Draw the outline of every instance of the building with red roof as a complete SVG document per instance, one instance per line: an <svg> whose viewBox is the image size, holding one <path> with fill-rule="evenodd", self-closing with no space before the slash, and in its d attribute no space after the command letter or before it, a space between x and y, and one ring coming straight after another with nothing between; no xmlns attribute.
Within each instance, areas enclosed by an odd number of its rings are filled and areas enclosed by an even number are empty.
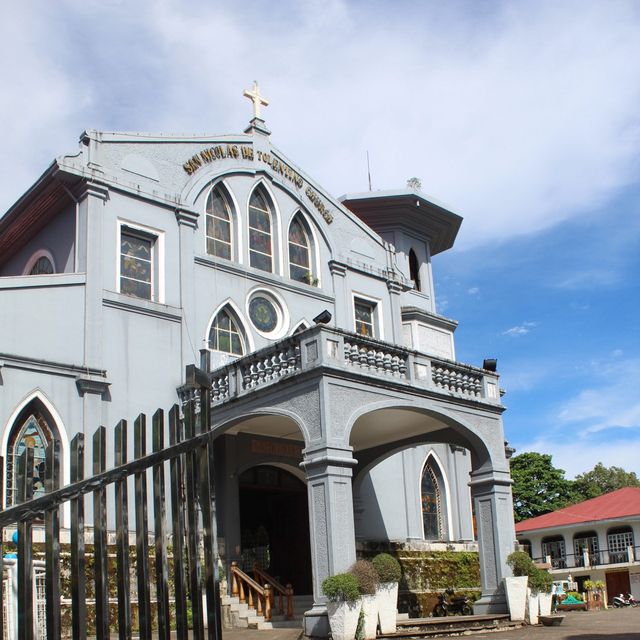
<svg viewBox="0 0 640 640"><path fill-rule="evenodd" d="M586 580L601 580L606 583L609 599L619 593L632 593L636 599L640 598L640 487L626 487L616 491L520 522L516 524L516 535L519 543L527 548L535 561L550 563L555 579L567 579L575 581L582 592Z"/></svg>

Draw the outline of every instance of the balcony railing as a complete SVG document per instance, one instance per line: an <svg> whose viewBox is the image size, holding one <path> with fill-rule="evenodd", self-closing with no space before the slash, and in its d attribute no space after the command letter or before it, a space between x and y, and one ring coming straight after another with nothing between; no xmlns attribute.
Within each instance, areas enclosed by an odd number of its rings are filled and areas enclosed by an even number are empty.
<svg viewBox="0 0 640 640"><path fill-rule="evenodd" d="M567 554L558 557L546 556L534 558L534 562L546 564L550 564L552 569L589 568L604 565L619 564L633 562L640 559L640 547L634 547L630 546L624 550L617 549L613 550L605 549L601 550L596 553L590 553L585 551L583 554Z"/></svg>
<svg viewBox="0 0 640 640"><path fill-rule="evenodd" d="M408 349L359 335L323 326L315 326L305 331L277 342L265 348L240 358L229 364L215 370L210 374L212 387L211 400L213 406L295 376L312 369L321 367L365 376L394 383L423 388L446 395L499 405L500 399L497 375L471 366L437 358Z"/></svg>

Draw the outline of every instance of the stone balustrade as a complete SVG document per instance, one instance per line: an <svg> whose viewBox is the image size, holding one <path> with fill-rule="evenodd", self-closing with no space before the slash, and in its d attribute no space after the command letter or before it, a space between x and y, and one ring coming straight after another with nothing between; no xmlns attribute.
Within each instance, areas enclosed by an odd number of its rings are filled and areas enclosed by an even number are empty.
<svg viewBox="0 0 640 640"><path fill-rule="evenodd" d="M329 368L350 376L359 375L391 384L399 384L476 401L500 404L500 397L497 374L467 365L445 360L370 338L328 327L318 325L239 359L210 373L212 407L236 397L255 392L290 377L298 375L318 367Z"/></svg>

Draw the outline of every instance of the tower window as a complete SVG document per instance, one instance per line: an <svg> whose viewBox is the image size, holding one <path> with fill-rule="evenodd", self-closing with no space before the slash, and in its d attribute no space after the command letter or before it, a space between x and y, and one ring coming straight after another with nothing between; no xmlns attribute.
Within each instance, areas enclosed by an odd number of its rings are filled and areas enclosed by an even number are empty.
<svg viewBox="0 0 640 640"><path fill-rule="evenodd" d="M416 254L412 248L409 253L409 260L410 278L414 284L414 286L417 291L421 291L421 285L419 271L420 266Z"/></svg>
<svg viewBox="0 0 640 640"><path fill-rule="evenodd" d="M222 308L213 321L209 333L209 349L235 355L242 355L244 351L242 334L240 330L239 325L235 318L227 308Z"/></svg>

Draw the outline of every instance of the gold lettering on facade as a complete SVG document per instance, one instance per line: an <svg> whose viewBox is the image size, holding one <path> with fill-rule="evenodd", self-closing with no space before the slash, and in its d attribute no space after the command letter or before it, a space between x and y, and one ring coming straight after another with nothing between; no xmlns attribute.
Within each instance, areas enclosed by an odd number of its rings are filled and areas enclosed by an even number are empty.
<svg viewBox="0 0 640 640"><path fill-rule="evenodd" d="M217 145L203 150L193 156L183 164L183 168L188 175L192 175L197 169L203 166L203 162L209 164L217 160L229 158L239 159L240 155L245 159L253 159L253 151L252 147L245 145L236 145L229 144L225 145Z"/></svg>
<svg viewBox="0 0 640 640"><path fill-rule="evenodd" d="M318 193L311 187L307 186L305 193L306 195L329 225L333 222L333 215L327 208L322 201Z"/></svg>

